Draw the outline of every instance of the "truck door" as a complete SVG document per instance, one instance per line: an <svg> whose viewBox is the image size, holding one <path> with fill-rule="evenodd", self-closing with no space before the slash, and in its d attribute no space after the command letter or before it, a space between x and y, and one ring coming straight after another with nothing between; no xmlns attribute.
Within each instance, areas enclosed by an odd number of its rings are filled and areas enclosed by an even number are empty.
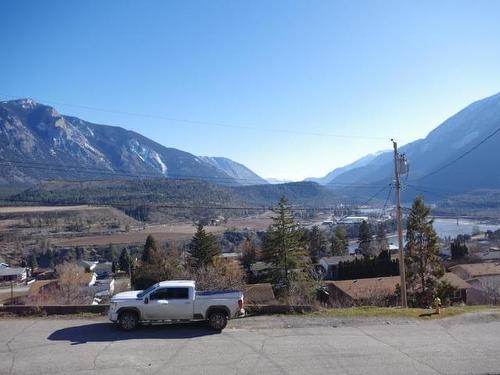
<svg viewBox="0 0 500 375"><path fill-rule="evenodd" d="M190 319L193 317L193 301L191 288L187 287L169 287L167 288L160 288L151 293L149 299L148 314L148 319L161 320L167 320Z"/></svg>

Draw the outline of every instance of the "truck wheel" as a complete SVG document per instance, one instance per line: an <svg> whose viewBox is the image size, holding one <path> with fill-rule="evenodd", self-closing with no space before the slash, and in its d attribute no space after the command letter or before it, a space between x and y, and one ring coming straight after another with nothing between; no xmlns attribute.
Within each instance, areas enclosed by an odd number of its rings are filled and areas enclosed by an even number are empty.
<svg viewBox="0 0 500 375"><path fill-rule="evenodd" d="M139 324L138 314L136 312L130 311L126 311L122 313L121 313L119 317L119 323L120 327L124 330L129 331L133 330L137 328Z"/></svg>
<svg viewBox="0 0 500 375"><path fill-rule="evenodd" d="M226 327L228 320L227 314L221 311L216 311L210 314L208 323L211 328L217 331L221 331Z"/></svg>

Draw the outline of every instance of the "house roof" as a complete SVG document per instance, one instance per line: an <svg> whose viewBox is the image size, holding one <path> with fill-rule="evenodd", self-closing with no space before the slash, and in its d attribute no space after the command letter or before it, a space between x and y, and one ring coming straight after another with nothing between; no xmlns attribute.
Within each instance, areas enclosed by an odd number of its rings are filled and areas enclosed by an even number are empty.
<svg viewBox="0 0 500 375"><path fill-rule="evenodd" d="M400 283L400 276L391 276L387 277L371 278L350 280L332 281L328 281L325 283L333 285L355 300L361 300L376 296L395 295L396 285ZM446 273L441 280L449 282L453 286L459 289L466 289L471 287L467 282L461 279L456 275L452 273Z"/></svg>
<svg viewBox="0 0 500 375"><path fill-rule="evenodd" d="M481 276L496 275L500 275L500 262L492 262L490 263L486 263L466 264L462 264L451 267L450 270L461 269L469 274L471 278Z"/></svg>
<svg viewBox="0 0 500 375"><path fill-rule="evenodd" d="M454 273L450 272L446 272L448 273L445 273L441 280L449 283L453 286L459 289L466 289L471 287L471 285L467 282Z"/></svg>
<svg viewBox="0 0 500 375"><path fill-rule="evenodd" d="M21 275L26 272L26 268L24 268L18 267L20 268L14 267L3 267L1 268L0 269L0 276L17 276Z"/></svg>
<svg viewBox="0 0 500 375"><path fill-rule="evenodd" d="M400 281L400 276L393 276L391 277L370 278L350 280L332 281L327 282L327 283L335 286L354 300L358 300L367 299L374 296L387 295L393 295L395 292L395 287Z"/></svg>
<svg viewBox="0 0 500 375"><path fill-rule="evenodd" d="M246 303L255 303L257 304L262 303L275 302L275 296L272 287L271 283L261 283L257 284L247 284L242 286L241 288L244 295L244 299Z"/></svg>

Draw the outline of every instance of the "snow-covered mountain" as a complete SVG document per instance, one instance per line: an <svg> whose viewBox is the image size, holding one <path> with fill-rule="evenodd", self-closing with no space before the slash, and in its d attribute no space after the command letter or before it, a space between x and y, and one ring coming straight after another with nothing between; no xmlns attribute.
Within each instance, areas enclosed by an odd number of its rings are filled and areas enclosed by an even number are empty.
<svg viewBox="0 0 500 375"><path fill-rule="evenodd" d="M239 175L250 176L258 183L258 176L243 166L226 159L224 168L214 162L174 148L165 147L137 133L118 127L94 124L75 117L61 115L52 107L37 103L29 99L0 102L0 184L19 183L35 183L42 180L53 179L91 179L102 178L106 179L144 177L165 177L189 179L201 179L223 184L240 184ZM232 163L240 167L232 170L226 166Z"/></svg>
<svg viewBox="0 0 500 375"><path fill-rule="evenodd" d="M469 191L476 189L500 189L500 174L497 167L500 163L500 132L496 132L500 127L500 93L473 103L448 119L432 131L424 138L400 147L399 152L406 154L410 164L410 172L406 182L405 194L409 197L421 193L425 190L434 192L434 198L439 194L444 195ZM393 167L393 159L391 151L376 157L367 164L347 171L337 176L330 182L330 186L345 184L353 184L388 183L392 181Z"/></svg>

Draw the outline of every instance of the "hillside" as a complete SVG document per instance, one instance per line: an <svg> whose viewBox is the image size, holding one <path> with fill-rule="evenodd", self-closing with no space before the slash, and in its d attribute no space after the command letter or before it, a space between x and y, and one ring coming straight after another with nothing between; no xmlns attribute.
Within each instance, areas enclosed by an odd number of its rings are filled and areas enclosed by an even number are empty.
<svg viewBox="0 0 500 375"><path fill-rule="evenodd" d="M245 166L230 159L222 157L209 157L203 156L199 157L202 161L206 162L221 170L229 176L233 178L237 181L242 185L269 184L266 180L262 178Z"/></svg>
<svg viewBox="0 0 500 375"><path fill-rule="evenodd" d="M339 196L331 190L313 182L302 182L277 185L227 186L199 180L182 180L160 178L156 179L85 181L54 181L40 184L10 198L10 203L51 205L100 204L115 206L137 218L135 214L146 206L148 212L160 210L168 211L171 216L179 215L189 218L195 217L202 211L212 213L223 213L227 215L244 213L252 208L267 209L276 205L282 195L287 197L291 205L299 205L303 207L330 207L339 202Z"/></svg>
<svg viewBox="0 0 500 375"><path fill-rule="evenodd" d="M32 184L45 180L120 179L138 177L162 177L200 179L217 182L223 184L236 185L249 182L246 177L251 175L255 183L266 183L262 179L242 165L225 158L224 169L218 164L177 149L165 147L137 133L118 127L94 124L74 117L61 115L52 107L40 104L28 99L0 102L0 162L2 167L0 171L0 185L17 184ZM232 169L227 166L232 164L239 166Z"/></svg>
<svg viewBox="0 0 500 375"><path fill-rule="evenodd" d="M316 182L320 184L325 185L331 182L335 178L350 170L358 168L367 165L379 155L385 152L381 151L375 153L366 155L347 165L342 167L336 168L324 176L317 178L313 177L304 179L308 181Z"/></svg>
<svg viewBox="0 0 500 375"><path fill-rule="evenodd" d="M500 161L500 134L496 134L482 144L477 148L459 160L454 160L470 150L500 127L500 93L485 99L475 102L451 117L431 132L425 138L400 147L400 152L406 155L410 163L410 173L407 180L402 181L408 186L403 192L404 198L408 200L418 194L425 194L435 200L440 199L448 195L473 191L477 189L500 189L500 175L493 166L497 165ZM341 184L383 184L388 183L392 180L393 168L392 152L385 152L376 157L366 165L349 170L335 177L330 183L332 187Z"/></svg>

